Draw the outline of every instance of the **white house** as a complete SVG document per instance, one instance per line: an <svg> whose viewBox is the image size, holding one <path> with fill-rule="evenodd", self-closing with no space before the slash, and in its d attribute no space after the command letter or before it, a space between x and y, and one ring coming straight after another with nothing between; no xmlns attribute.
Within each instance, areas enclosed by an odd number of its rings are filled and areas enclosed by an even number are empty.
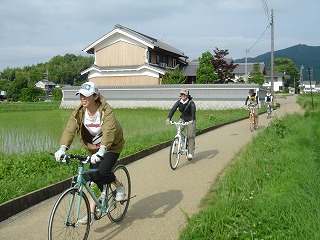
<svg viewBox="0 0 320 240"><path fill-rule="evenodd" d="M281 91L285 90L284 89L284 80L290 78L290 76L286 74L275 72L274 71L273 78L274 92ZM266 71L265 79L265 83L262 85L266 87L271 87L271 71Z"/></svg>
<svg viewBox="0 0 320 240"><path fill-rule="evenodd" d="M311 91L314 92L318 92L318 87L316 85L316 81L311 81L311 85L310 86L310 81L303 81L301 85L300 84L300 89L301 93L310 93Z"/></svg>

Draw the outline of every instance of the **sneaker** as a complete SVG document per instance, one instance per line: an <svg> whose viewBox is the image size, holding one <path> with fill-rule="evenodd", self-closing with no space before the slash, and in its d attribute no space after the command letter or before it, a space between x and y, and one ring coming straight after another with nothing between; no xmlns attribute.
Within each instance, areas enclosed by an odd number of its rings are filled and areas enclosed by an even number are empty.
<svg viewBox="0 0 320 240"><path fill-rule="evenodd" d="M124 200L125 194L126 196L125 191L125 187L122 185L120 185L116 190L116 195L115 199L116 201L120 201Z"/></svg>
<svg viewBox="0 0 320 240"><path fill-rule="evenodd" d="M86 215L78 221L79 223L83 224L87 224L88 220L88 216ZM91 218L90 225L92 225L94 220L94 215L95 214L91 213Z"/></svg>
<svg viewBox="0 0 320 240"><path fill-rule="evenodd" d="M188 158L187 156L188 160L192 160L193 159L193 155L192 154L188 154Z"/></svg>

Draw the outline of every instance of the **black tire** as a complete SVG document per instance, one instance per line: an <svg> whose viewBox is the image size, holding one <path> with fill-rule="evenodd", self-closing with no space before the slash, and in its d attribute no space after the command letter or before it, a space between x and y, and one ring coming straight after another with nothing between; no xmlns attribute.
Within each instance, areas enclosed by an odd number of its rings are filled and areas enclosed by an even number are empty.
<svg viewBox="0 0 320 240"><path fill-rule="evenodd" d="M107 213L108 216L111 221L116 222L120 222L124 217L125 216L129 206L131 195L131 182L129 173L126 167L122 165L118 165L113 171L115 175L117 180L122 183L125 188L125 199L121 201L117 201L114 199L116 195L116 189L114 185L110 184L108 185L107 190L107 196L113 195L113 196L109 202L110 209Z"/></svg>
<svg viewBox="0 0 320 240"><path fill-rule="evenodd" d="M176 169L179 163L180 158L181 154L181 145L179 143L179 138L177 137L172 141L170 149L169 158L170 167L174 170Z"/></svg>
<svg viewBox="0 0 320 240"><path fill-rule="evenodd" d="M86 215L90 217L90 207L88 199L84 192L83 192L81 197L79 194L78 188L69 188L62 193L57 200L51 212L49 220L48 229L48 239L53 240L62 239L60 240L69 239L81 239L86 240L88 237L90 229L90 218L86 225L82 225L77 221ZM77 217L77 209L79 200L81 202L79 211L79 215Z"/></svg>

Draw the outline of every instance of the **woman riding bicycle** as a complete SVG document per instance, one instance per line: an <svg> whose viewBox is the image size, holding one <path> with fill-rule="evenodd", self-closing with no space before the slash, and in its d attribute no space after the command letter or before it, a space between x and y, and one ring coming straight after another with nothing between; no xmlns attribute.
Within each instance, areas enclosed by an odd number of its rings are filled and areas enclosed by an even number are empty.
<svg viewBox="0 0 320 240"><path fill-rule="evenodd" d="M245 107L248 108L249 105L254 105L256 107L254 111L255 119L255 123L257 127L258 123L258 111L259 103L258 98L256 94L253 89L250 89L249 92L249 94L246 99L245 103Z"/></svg>
<svg viewBox="0 0 320 240"><path fill-rule="evenodd" d="M90 168L97 169L98 172L90 173L90 181L95 182L98 186L101 193L103 189L103 184L113 183L117 188L116 197L116 201L121 201L125 196L125 191L124 187L116 178L112 170L112 169L119 157L124 145L124 140L122 128L117 120L111 107L106 101L106 99L99 94L98 90L93 82L87 82L82 85L80 89L75 95L79 95L81 103L73 112L65 128L60 141L61 147L55 154L56 161L61 161L61 158L70 147L70 146L77 132L79 140L82 143L91 156L90 159ZM91 218L92 220L95 207L95 203L91 197L89 199L90 202ZM86 224L88 220L88 216L84 216L79 222Z"/></svg>
<svg viewBox="0 0 320 240"><path fill-rule="evenodd" d="M189 94L189 91L186 89L182 89L180 92L180 99L175 103L170 112L167 118L166 122L168 123L171 119L178 108L181 113L179 121L186 122L190 122L187 126L188 130L188 159L190 160L193 158L194 154L195 141L196 131L196 106L194 102L193 103L192 98Z"/></svg>

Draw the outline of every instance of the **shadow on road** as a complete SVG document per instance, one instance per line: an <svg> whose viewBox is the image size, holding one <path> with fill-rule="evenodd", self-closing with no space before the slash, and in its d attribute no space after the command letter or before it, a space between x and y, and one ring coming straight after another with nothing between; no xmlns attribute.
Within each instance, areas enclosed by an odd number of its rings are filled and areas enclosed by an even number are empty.
<svg viewBox="0 0 320 240"><path fill-rule="evenodd" d="M176 170L179 170L177 169L182 168L188 166L190 164L194 164L201 160L214 158L219 152L218 150L207 150L209 151L205 151L197 153L196 153L193 159L189 161L184 158L183 157L180 161L180 165L179 165Z"/></svg>
<svg viewBox="0 0 320 240"><path fill-rule="evenodd" d="M112 223L110 222L104 226L96 229L93 228L94 231L99 233L106 232L106 235L99 239L103 240L112 239L116 236L123 230L128 227L136 220L151 218L163 218L166 214L168 212L178 204L182 200L183 196L181 190L170 190L170 191L158 193L144 198L130 206L126 216L123 221L118 224ZM98 221L109 221L108 217L104 217Z"/></svg>

